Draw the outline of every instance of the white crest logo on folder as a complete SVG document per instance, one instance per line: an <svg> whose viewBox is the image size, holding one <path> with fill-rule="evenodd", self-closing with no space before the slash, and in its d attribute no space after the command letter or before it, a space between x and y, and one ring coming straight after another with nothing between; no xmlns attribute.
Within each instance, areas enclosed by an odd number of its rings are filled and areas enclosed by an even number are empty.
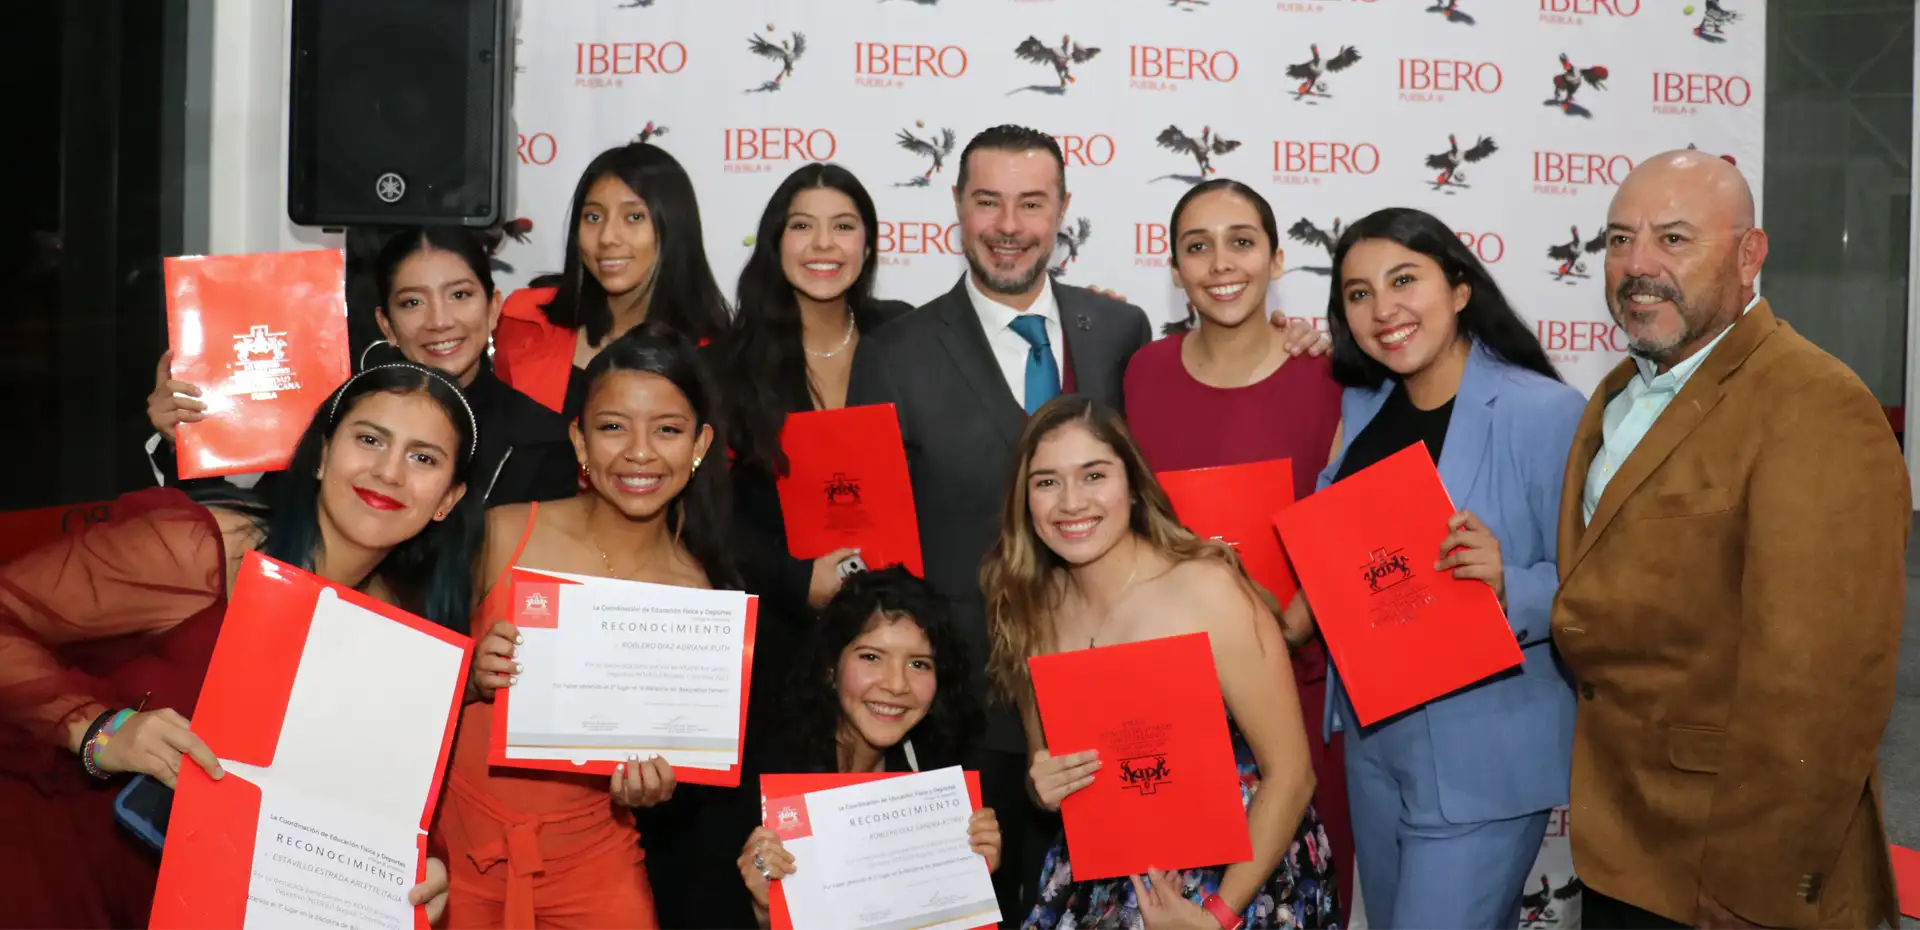
<svg viewBox="0 0 1920 930"><path fill-rule="evenodd" d="M778 815L778 823L781 829L790 829L798 825L799 821L799 814L795 808L789 806L783 808Z"/></svg>
<svg viewBox="0 0 1920 930"><path fill-rule="evenodd" d="M236 360L231 366L233 374L227 393L237 395L244 394L255 400L273 399L279 392L299 390L301 386L293 369L286 361L286 352L289 344L284 331L274 332L269 325L252 325L247 332L233 335Z"/></svg>
<svg viewBox="0 0 1920 930"><path fill-rule="evenodd" d="M530 594L524 599L523 610L526 614L547 615L550 611L547 598L543 593L535 592Z"/></svg>

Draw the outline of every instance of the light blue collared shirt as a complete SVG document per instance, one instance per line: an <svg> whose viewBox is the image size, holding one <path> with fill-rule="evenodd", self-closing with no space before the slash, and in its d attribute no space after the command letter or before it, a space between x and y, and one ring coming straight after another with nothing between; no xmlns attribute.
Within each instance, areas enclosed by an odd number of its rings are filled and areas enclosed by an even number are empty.
<svg viewBox="0 0 1920 930"><path fill-rule="evenodd" d="M1591 522L1606 487L1619 468L1628 458L1687 382L1733 327L1729 326L1699 351L1664 373L1658 373L1656 363L1637 354L1632 356L1639 373L1606 405L1603 421L1603 443L1589 468L1583 490L1583 525ZM1760 298L1758 293L1742 311L1742 317L1757 304Z"/></svg>

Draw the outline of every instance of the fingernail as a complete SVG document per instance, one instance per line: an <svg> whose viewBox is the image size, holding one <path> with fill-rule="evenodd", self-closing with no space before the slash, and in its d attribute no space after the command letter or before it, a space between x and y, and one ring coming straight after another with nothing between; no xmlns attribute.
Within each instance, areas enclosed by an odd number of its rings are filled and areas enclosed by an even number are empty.
<svg viewBox="0 0 1920 930"><path fill-rule="evenodd" d="M616 765L616 773L624 773L625 767L625 763L621 763Z"/></svg>
<svg viewBox="0 0 1920 930"><path fill-rule="evenodd" d="M513 663L513 670L516 675L523 671L523 666L519 663Z"/></svg>
<svg viewBox="0 0 1920 930"><path fill-rule="evenodd" d="M524 637L520 635L516 635L514 640L515 644L524 644Z"/></svg>
<svg viewBox="0 0 1920 930"><path fill-rule="evenodd" d="M510 676L508 684L511 686L517 684L517 675L513 676Z"/></svg>

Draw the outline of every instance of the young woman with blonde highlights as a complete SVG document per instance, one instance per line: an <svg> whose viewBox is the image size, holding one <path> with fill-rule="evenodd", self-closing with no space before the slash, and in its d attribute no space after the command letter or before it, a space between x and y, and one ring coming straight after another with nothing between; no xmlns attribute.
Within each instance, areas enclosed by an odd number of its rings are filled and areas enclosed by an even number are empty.
<svg viewBox="0 0 1920 930"><path fill-rule="evenodd" d="M1184 529L1118 413L1088 398L1068 395L1053 400L1034 413L1021 437L998 540L984 563L982 578L992 642L989 671L996 696L1020 706L1032 760L1028 786L1036 803L1048 811L1101 776L1101 761L1093 750L1052 756L1043 738L1026 664L1031 656L1199 633L1210 638L1252 834L1254 856L1249 862L1075 884L1064 837L1047 856L1034 909L1022 925L1036 930L1145 927L1151 930L1209 930L1230 924L1214 914L1235 914L1237 927L1328 927L1337 924L1338 899L1324 831L1310 803L1314 779L1287 650L1272 598L1246 577L1230 549Z"/></svg>

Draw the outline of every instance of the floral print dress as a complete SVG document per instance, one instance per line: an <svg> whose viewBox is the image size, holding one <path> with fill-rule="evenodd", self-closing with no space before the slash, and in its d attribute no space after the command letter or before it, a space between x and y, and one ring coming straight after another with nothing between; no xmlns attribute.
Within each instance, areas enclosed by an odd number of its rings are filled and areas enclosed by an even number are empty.
<svg viewBox="0 0 1920 930"><path fill-rule="evenodd" d="M1328 838L1310 802L1292 841L1274 873L1263 884L1244 913L1246 930L1270 930L1274 928L1337 928L1339 920L1338 891ZM1023 930L1144 930L1144 924L1128 877L1075 884L1064 835L1047 855L1041 876L1039 897L1034 909L1023 925ZM1250 806L1261 781L1251 750L1230 718L1229 731L1240 776L1243 807ZM1196 904L1218 889L1226 867L1189 868L1181 874L1183 896Z"/></svg>

